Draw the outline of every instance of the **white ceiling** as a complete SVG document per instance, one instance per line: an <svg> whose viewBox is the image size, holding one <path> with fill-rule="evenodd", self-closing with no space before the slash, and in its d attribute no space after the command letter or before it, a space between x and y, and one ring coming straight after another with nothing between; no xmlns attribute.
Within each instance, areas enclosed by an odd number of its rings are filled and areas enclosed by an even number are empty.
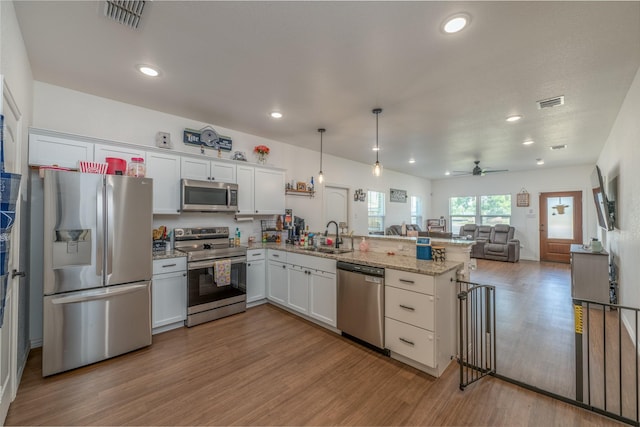
<svg viewBox="0 0 640 427"><path fill-rule="evenodd" d="M320 150L318 127L325 127L324 149L327 153L366 163L374 162L375 124L374 106L384 108L379 118L380 160L384 167L428 178L443 178L446 170L471 170L475 159L484 167L514 171L536 169L535 158L544 158L547 167L595 163L640 63L640 2L266 2L148 1L140 28L136 31L102 17L103 2L15 1L15 6L35 79L57 85L316 150ZM456 35L445 35L439 28L445 18L458 12L471 14L471 25ZM148 63L161 68L161 77L151 80L137 73L135 64ZM535 101L564 94L566 105L538 111ZM507 123L504 119L513 113L525 116L519 123ZM282 111L285 117L277 121L267 116L272 109ZM567 144L566 150L550 151L550 145ZM534 139L535 145L522 146L525 139Z"/></svg>

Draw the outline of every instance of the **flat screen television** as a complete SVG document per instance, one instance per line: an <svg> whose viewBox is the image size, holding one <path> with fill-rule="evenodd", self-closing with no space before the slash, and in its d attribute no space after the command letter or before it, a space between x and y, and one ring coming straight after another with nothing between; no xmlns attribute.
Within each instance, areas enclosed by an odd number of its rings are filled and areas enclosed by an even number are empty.
<svg viewBox="0 0 640 427"><path fill-rule="evenodd" d="M591 175L592 194L594 198L599 226L606 230L610 231L614 229L614 218L610 203L604 190L604 185L601 173L599 168L597 165Z"/></svg>

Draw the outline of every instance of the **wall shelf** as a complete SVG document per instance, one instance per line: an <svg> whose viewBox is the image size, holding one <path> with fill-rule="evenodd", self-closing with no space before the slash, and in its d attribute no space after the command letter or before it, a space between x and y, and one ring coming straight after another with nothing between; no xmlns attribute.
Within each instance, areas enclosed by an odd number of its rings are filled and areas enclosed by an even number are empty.
<svg viewBox="0 0 640 427"><path fill-rule="evenodd" d="M298 190L288 189L284 191L286 195L290 195L303 196L314 197L315 193L315 191L313 190L309 190L311 191L305 190L306 191Z"/></svg>

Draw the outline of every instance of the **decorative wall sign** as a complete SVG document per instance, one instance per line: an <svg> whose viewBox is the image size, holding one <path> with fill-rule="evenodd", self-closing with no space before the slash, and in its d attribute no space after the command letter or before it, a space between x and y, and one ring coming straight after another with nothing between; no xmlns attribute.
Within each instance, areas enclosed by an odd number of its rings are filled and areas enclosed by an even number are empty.
<svg viewBox="0 0 640 427"><path fill-rule="evenodd" d="M517 202L516 206L519 207L528 207L529 205L529 193L523 188L522 188L520 193L517 194Z"/></svg>
<svg viewBox="0 0 640 427"><path fill-rule="evenodd" d="M405 190L394 189L390 189L390 200L391 202L395 202L406 203L407 201L407 191Z"/></svg>
<svg viewBox="0 0 640 427"><path fill-rule="evenodd" d="M232 151L232 141L230 137L222 136L217 133L212 127L208 126L199 130L185 129L183 133L183 143L190 145L195 145L203 147L210 148L217 150Z"/></svg>
<svg viewBox="0 0 640 427"><path fill-rule="evenodd" d="M356 189L354 193L354 201L358 202L359 201L364 202L366 199L366 192L363 191L363 189Z"/></svg>

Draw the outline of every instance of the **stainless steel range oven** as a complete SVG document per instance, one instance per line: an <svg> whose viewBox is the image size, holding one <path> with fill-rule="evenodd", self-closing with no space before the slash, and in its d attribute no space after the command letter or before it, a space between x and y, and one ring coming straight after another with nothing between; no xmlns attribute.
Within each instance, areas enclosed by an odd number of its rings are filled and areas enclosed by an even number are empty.
<svg viewBox="0 0 640 427"><path fill-rule="evenodd" d="M229 227L212 227L210 228L186 228L174 229L175 243L175 249L187 253L188 281L188 295L187 326L189 327L241 312L246 311L246 248L229 246ZM224 268L222 275L216 270Z"/></svg>

